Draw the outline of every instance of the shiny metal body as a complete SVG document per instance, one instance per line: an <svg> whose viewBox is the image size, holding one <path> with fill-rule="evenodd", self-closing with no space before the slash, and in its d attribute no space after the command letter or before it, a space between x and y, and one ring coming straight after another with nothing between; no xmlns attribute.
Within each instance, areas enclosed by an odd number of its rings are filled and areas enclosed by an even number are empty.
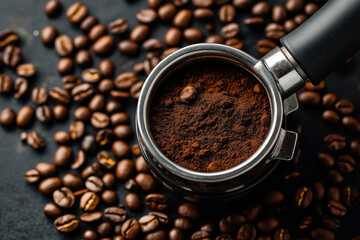
<svg viewBox="0 0 360 240"><path fill-rule="evenodd" d="M286 116L297 109L298 105L295 96L290 93L299 87L301 83L295 83L296 87L290 86L289 81L295 75L286 63L286 58L278 48L262 59L258 60L239 50L224 45L214 44L198 44L183 48L169 56L158 64L148 77L143 86L138 102L136 117L136 131L138 143L144 157L152 172L169 188L179 193L199 198L226 198L240 195L260 182L274 170L280 160L292 160L297 140L297 134L284 129ZM246 70L256 77L266 90L269 99L271 111L271 125L267 136L257 151L245 161L234 167L223 171L213 172L199 172L184 168L176 164L163 154L152 137L149 118L152 99L157 89L169 74L185 65L204 60L224 61L238 66ZM281 72L276 66L277 61L288 68Z"/></svg>

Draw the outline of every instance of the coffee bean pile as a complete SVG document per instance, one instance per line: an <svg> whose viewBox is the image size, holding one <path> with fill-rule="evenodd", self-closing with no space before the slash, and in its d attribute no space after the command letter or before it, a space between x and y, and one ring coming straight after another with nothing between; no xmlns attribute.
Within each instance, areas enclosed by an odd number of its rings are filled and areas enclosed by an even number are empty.
<svg viewBox="0 0 360 240"><path fill-rule="evenodd" d="M8 74L0 74L0 93L20 99L30 95L32 102L38 107L24 106L17 113L10 108L3 109L0 115L0 124L7 128L15 127L26 128L32 126L35 118L45 124L63 121L71 116L74 120L68 128L57 132L53 139L59 146L53 157L53 163L41 162L25 173L25 181L38 185L38 190L50 200L43 209L58 231L66 233L82 230L83 240L160 239L242 239L335 239L335 230L340 228L342 219L350 208L355 207L359 201L359 190L351 185L344 185L344 176L355 169L355 157L360 157L360 142L355 140L348 145L347 139L338 134L331 134L323 140L330 153L320 153L317 157L320 165L328 170L328 178L312 183L302 180L301 174L295 169L299 153L290 169L278 175L283 176L272 188L261 192L254 198L250 196L234 210L222 212L216 222L207 218L208 205L201 206L191 199L178 206L172 206L166 193L148 169L137 145L129 146L128 141L133 135L129 116L125 111L126 99L139 97L143 82L138 80L150 72L161 60L184 45L200 42L219 43L241 49L245 46L239 31L243 26L264 32L266 38L257 42L257 50L262 56L277 45L279 39L302 23L318 9L327 0L287 0L285 4L272 6L266 1L240 0L176 0L172 1L148 0L148 9L139 10L135 17L141 23L130 30L127 19L121 18L115 19L106 26L82 3L73 3L65 12L69 21L77 26L82 33L73 39L64 33L59 33L55 26L47 26L41 30L41 41L48 47L52 47L61 58L56 69L62 77L62 86L49 89L42 87L34 87L29 95L29 82L36 78L37 67L30 63L23 63L18 34L10 29L0 32L0 50L4 52L0 58L0 68L7 67L14 70L18 76L14 82ZM335 94L328 93L320 96L321 87L308 86L310 90L299 95L299 101L306 105L318 105L322 102L325 109L323 116L324 121L335 124L341 121L345 128L352 132L359 132L358 121L350 115L355 106L347 100L338 101ZM134 57L145 51L146 60L134 65L132 72L125 72L114 77L115 67L113 62L105 58L116 49L116 44L119 52L125 56ZM45 147L46 140L37 132L32 130L21 134L20 139L39 152ZM162 23L172 24L165 34L163 41L149 37L153 25ZM58 17L62 12L62 4L56 0L50 0L45 7L45 12L50 18ZM121 184L128 192L125 199L119 199L116 189ZM235 21L235 16L242 14L252 14L240 24ZM103 59L97 68L93 67L93 54ZM195 20L204 24L206 32L191 25ZM76 67L80 67L82 71L81 77L72 75ZM80 105L70 114L69 105L75 103ZM72 145L80 143L81 149L75 153ZM216 35L216 22L223 24ZM89 129L97 129L95 134L89 133ZM98 159L94 162L89 162L94 155ZM291 225L295 218L298 223ZM142 217L135 218L140 212ZM60 173L66 173L60 179Z"/></svg>

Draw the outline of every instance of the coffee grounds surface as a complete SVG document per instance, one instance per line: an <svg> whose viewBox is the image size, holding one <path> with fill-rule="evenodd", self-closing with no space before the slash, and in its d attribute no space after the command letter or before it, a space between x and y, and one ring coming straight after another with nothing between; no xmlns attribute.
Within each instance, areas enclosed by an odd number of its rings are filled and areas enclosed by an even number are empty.
<svg viewBox="0 0 360 240"><path fill-rule="evenodd" d="M265 90L256 78L243 69L234 65L210 61L186 67L173 73L162 83L152 101L150 112L150 121L152 134L157 144L163 153L176 164L195 171L208 172L220 171L233 167L247 159L260 147L268 132L271 119L269 101Z"/></svg>

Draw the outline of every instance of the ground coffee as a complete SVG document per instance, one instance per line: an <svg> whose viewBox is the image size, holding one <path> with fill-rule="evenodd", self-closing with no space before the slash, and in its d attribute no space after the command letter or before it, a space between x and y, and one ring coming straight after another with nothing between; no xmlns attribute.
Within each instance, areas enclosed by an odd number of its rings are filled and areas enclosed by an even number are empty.
<svg viewBox="0 0 360 240"><path fill-rule="evenodd" d="M247 159L259 148L266 136L270 125L271 116L268 98L265 90L253 76L244 70L231 64L211 61L206 61L180 69L169 75L161 85L151 104L150 117L152 134L160 149L174 162L188 169L205 172L210 172L223 170L233 167Z"/></svg>

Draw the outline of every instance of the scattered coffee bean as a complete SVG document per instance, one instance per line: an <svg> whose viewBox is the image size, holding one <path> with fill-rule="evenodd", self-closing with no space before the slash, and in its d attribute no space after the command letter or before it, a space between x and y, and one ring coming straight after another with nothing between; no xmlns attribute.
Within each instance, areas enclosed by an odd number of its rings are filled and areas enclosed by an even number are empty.
<svg viewBox="0 0 360 240"><path fill-rule="evenodd" d="M178 207L178 213L183 217L191 219L197 219L201 216L199 208L195 204L189 203L184 203Z"/></svg>
<svg viewBox="0 0 360 240"><path fill-rule="evenodd" d="M86 35L79 35L74 38L74 47L77 49L86 49L88 46L89 39L88 38Z"/></svg>
<svg viewBox="0 0 360 240"><path fill-rule="evenodd" d="M26 141L29 146L36 150L39 150L44 148L45 146L45 142L43 138L35 131L30 131L32 132L27 133L26 137Z"/></svg>
<svg viewBox="0 0 360 240"><path fill-rule="evenodd" d="M340 116L338 115L336 111L330 110L325 110L322 115L322 118L325 122L333 124L337 124L340 120Z"/></svg>
<svg viewBox="0 0 360 240"><path fill-rule="evenodd" d="M84 4L79 2L74 2L67 10L66 15L70 22L75 23L79 23L87 16L88 12L87 8Z"/></svg>
<svg viewBox="0 0 360 240"><path fill-rule="evenodd" d="M8 45L4 50L3 57L3 63L8 66L11 67L16 67L20 62L22 58L22 56L20 48L17 47L12 45Z"/></svg>
<svg viewBox="0 0 360 240"><path fill-rule="evenodd" d="M104 55L110 53L110 51L114 48L115 44L115 41L113 37L109 35L105 35L96 40L92 47L93 52L99 55Z"/></svg>
<svg viewBox="0 0 360 240"><path fill-rule="evenodd" d="M302 0L287 0L286 4L285 5L286 10L289 10L287 11L295 13L301 11L303 9L304 1Z"/></svg>
<svg viewBox="0 0 360 240"><path fill-rule="evenodd" d="M53 109L53 115L56 120L61 121L65 120L66 119L68 115L68 111L66 107L65 106L61 104L57 104ZM51 97L51 94L50 95Z"/></svg>
<svg viewBox="0 0 360 240"><path fill-rule="evenodd" d="M23 78L20 77L15 80L14 88L15 94L14 92L14 97L18 99L23 97L26 93L28 89L28 81L24 78Z"/></svg>
<svg viewBox="0 0 360 240"><path fill-rule="evenodd" d="M87 50L82 50L78 51L75 58L76 58L76 63L81 67L87 67L91 65L92 61L92 57L89 51Z"/></svg>
<svg viewBox="0 0 360 240"><path fill-rule="evenodd" d="M345 215L347 211L346 207L341 203L338 201L334 200L330 200L327 205L328 210L331 214L335 216L339 216L340 217Z"/></svg>
<svg viewBox="0 0 360 240"><path fill-rule="evenodd" d="M154 22L157 18L157 14L155 10L151 9L141 9L135 15L137 20L142 23L150 23Z"/></svg>
<svg viewBox="0 0 360 240"><path fill-rule="evenodd" d="M324 95L322 99L323 106L329 108L334 106L337 100L337 96L333 93L328 93Z"/></svg>
<svg viewBox="0 0 360 240"><path fill-rule="evenodd" d="M2 110L0 116L0 124L5 127L9 128L14 126L17 122L17 118L16 114L14 110L10 108L6 108ZM23 120L20 121L23 122Z"/></svg>
<svg viewBox="0 0 360 240"><path fill-rule="evenodd" d="M271 7L268 2L262 1L254 5L251 10L252 15L256 16L260 16L263 17L269 14L271 10Z"/></svg>
<svg viewBox="0 0 360 240"><path fill-rule="evenodd" d="M45 14L50 17L55 17L59 15L62 9L62 7L61 3L57 0L49 0L45 6Z"/></svg>
<svg viewBox="0 0 360 240"><path fill-rule="evenodd" d="M53 203L48 203L43 207L43 211L45 215L51 218L56 218L62 215L61 209L55 204Z"/></svg>
<svg viewBox="0 0 360 240"><path fill-rule="evenodd" d="M345 146L346 148L346 141L345 137L342 136L338 134L328 134L324 139L324 141L325 147L331 150L337 151L343 149Z"/></svg>
<svg viewBox="0 0 360 240"><path fill-rule="evenodd" d="M82 102L90 98L94 92L94 87L90 84L86 83L85 83L78 85L73 88L71 92L72 97L75 102Z"/></svg>
<svg viewBox="0 0 360 240"><path fill-rule="evenodd" d="M65 167L69 166L73 158L73 153L71 148L67 146L60 146L56 151L55 153L54 160L55 165L59 167Z"/></svg>
<svg viewBox="0 0 360 240"><path fill-rule="evenodd" d="M138 211L142 209L142 203L140 198L138 194L134 193L128 193L125 198L125 203L127 208L131 211ZM140 225L140 226L142 225L139 219Z"/></svg>
<svg viewBox="0 0 360 240"><path fill-rule="evenodd" d="M17 33L11 30L6 29L1 32L0 33L0 50L4 49L6 46L11 45L17 45L19 41L19 37Z"/></svg>
<svg viewBox="0 0 360 240"><path fill-rule="evenodd" d="M151 175L146 173L138 173L135 178L136 183L138 184L143 191L148 192L153 192L156 188L156 182L155 178Z"/></svg>
<svg viewBox="0 0 360 240"><path fill-rule="evenodd" d="M69 36L65 35L59 35L55 40L55 49L58 55L63 57L68 56L73 52L74 45L72 40Z"/></svg>
<svg viewBox="0 0 360 240"><path fill-rule="evenodd" d="M80 200L80 208L81 208L85 211L91 211L95 209L99 202L99 198L97 194L94 192L85 192L87 193L83 194Z"/></svg>
<svg viewBox="0 0 360 240"><path fill-rule="evenodd" d="M97 222L102 218L103 214L99 211L95 211L93 212L86 212L81 215L80 218L83 222L89 223L93 223ZM84 234L83 237L85 234L84 232ZM85 240L85 237L84 238Z"/></svg>
<svg viewBox="0 0 360 240"><path fill-rule="evenodd" d="M102 193L101 198L102 202L108 205L115 205L117 204L119 200L117 195L115 191L111 190L106 190Z"/></svg>
<svg viewBox="0 0 360 240"><path fill-rule="evenodd" d="M75 197L73 193L70 189L66 187L63 187L59 189L54 191L53 194L53 199L56 204L60 207L65 208L70 208L74 205L75 201Z"/></svg>
<svg viewBox="0 0 360 240"><path fill-rule="evenodd" d="M135 239L137 236L140 230L140 226L138 221L135 219L129 219L123 223L121 230L122 234L126 239Z"/></svg>
<svg viewBox="0 0 360 240"><path fill-rule="evenodd" d="M49 195L53 193L56 189L60 188L62 184L61 179L57 177L49 177L40 182L38 188L41 193L45 195Z"/></svg>
<svg viewBox="0 0 360 240"><path fill-rule="evenodd" d="M66 233L69 232L76 230L79 225L79 221L75 215L69 214L67 214L57 218L54 222L54 225L58 231Z"/></svg>
<svg viewBox="0 0 360 240"><path fill-rule="evenodd" d="M138 44L136 42L128 40L122 40L118 45L118 50L123 54L129 56L133 56L137 54L138 54L139 48Z"/></svg>
<svg viewBox="0 0 360 240"><path fill-rule="evenodd" d="M306 208L309 206L312 201L313 195L312 191L310 188L306 187L302 187L298 189L295 196L295 203L297 207Z"/></svg>
<svg viewBox="0 0 360 240"><path fill-rule="evenodd" d="M48 123L51 122L52 118L52 111L49 106L45 105L41 105L43 106L38 106L36 110L36 116L39 121L44 123Z"/></svg>
<svg viewBox="0 0 360 240"><path fill-rule="evenodd" d="M120 223L124 222L127 216L126 210L124 208L118 207L109 207L104 210L104 216L111 221L115 223Z"/></svg>
<svg viewBox="0 0 360 240"><path fill-rule="evenodd" d="M266 39L261 39L263 40L259 40L257 44L257 50L261 55L265 55L269 52L274 48L277 46L276 43L270 40Z"/></svg>
<svg viewBox="0 0 360 240"><path fill-rule="evenodd" d="M354 110L354 106L352 102L348 100L342 100L338 101L335 105L336 112L337 111L341 114L346 115L351 114Z"/></svg>
<svg viewBox="0 0 360 240"><path fill-rule="evenodd" d="M113 21L109 23L108 28L110 33L119 35L125 33L127 31L128 27L128 21L126 19L120 18L118 19Z"/></svg>
<svg viewBox="0 0 360 240"><path fill-rule="evenodd" d="M86 32L90 31L90 29L98 23L98 19L94 16L88 16L81 22L80 27L81 31Z"/></svg>
<svg viewBox="0 0 360 240"><path fill-rule="evenodd" d="M42 42L46 45L53 45L56 37L58 33L57 29L53 26L47 26L43 28L41 32L41 38Z"/></svg>
<svg viewBox="0 0 360 240"><path fill-rule="evenodd" d="M38 171L33 169L30 170L25 173L25 180L30 183L35 183L39 181L40 177L40 175Z"/></svg>
<svg viewBox="0 0 360 240"><path fill-rule="evenodd" d="M237 239L254 239L256 235L256 228L251 224L246 224L244 225L243 226L242 225L237 234Z"/></svg>
<svg viewBox="0 0 360 240"><path fill-rule="evenodd" d="M167 3L163 5L158 9L158 17L163 21L168 21L172 20L176 12L176 6L174 4L170 3Z"/></svg>

